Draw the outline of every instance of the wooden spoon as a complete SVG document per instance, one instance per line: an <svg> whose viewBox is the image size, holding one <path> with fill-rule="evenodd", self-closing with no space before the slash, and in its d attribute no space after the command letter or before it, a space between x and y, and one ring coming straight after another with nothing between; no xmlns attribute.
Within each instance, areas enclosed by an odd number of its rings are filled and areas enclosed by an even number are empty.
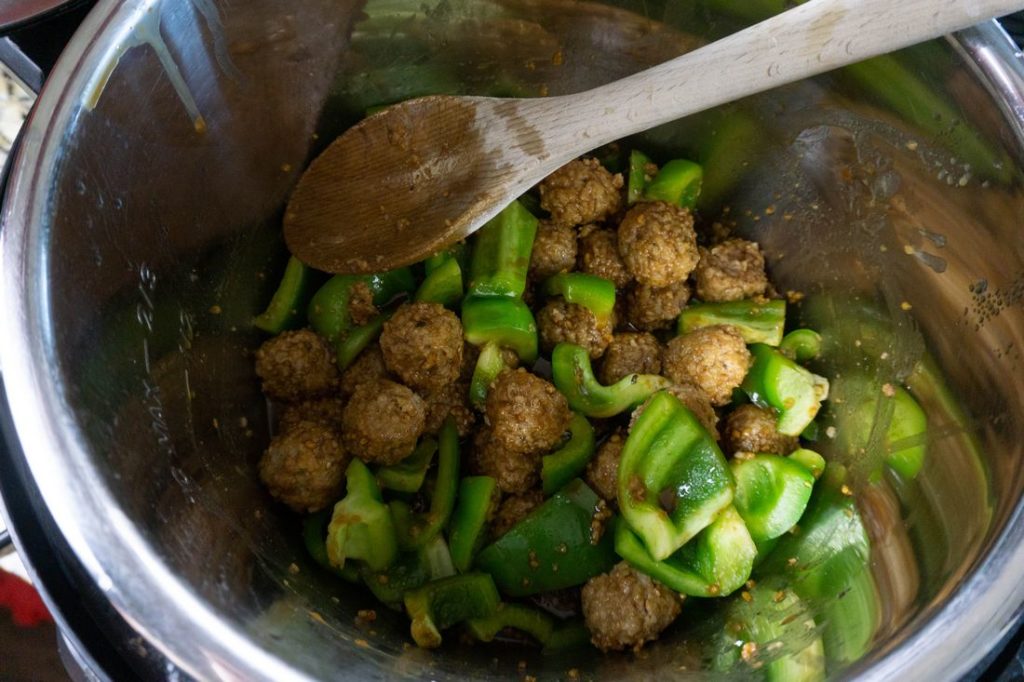
<svg viewBox="0 0 1024 682"><path fill-rule="evenodd" d="M580 94L535 99L431 96L398 104L362 121L333 142L307 169L292 195L284 219L284 236L292 253L310 266L330 272L370 273L416 262L467 236L544 177L577 156L609 142L706 109L925 40L1024 8L1024 0L812 0L735 34L643 72Z"/></svg>

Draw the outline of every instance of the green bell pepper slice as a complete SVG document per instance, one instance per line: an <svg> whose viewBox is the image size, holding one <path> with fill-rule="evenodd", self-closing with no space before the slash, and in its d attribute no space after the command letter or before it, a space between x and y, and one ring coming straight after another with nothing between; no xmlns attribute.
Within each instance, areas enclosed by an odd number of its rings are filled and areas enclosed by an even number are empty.
<svg viewBox="0 0 1024 682"><path fill-rule="evenodd" d="M454 256L449 255L445 261L434 268L428 273L415 294L414 300L418 302L436 303L452 309L457 307L463 296L463 284L462 269Z"/></svg>
<svg viewBox="0 0 1024 682"><path fill-rule="evenodd" d="M390 318L391 313L385 313L378 316L371 321L364 325L350 328L337 342L335 348L337 368L342 372L349 367L361 353L381 335L384 322Z"/></svg>
<svg viewBox="0 0 1024 682"><path fill-rule="evenodd" d="M591 634L582 619L574 619L556 625L543 649L543 654L556 654L571 649L583 647L590 647Z"/></svg>
<svg viewBox="0 0 1024 682"><path fill-rule="evenodd" d="M753 540L758 542L777 538L795 526L803 514L810 499L815 479L812 471L795 460L777 455L760 454L748 459L735 459L730 462L736 487L733 503L746 525Z"/></svg>
<svg viewBox="0 0 1024 682"><path fill-rule="evenodd" d="M577 413L573 413L569 426L570 438L560 449L542 458L541 478L544 496L550 496L581 474L596 452L596 443L594 430L587 418Z"/></svg>
<svg viewBox="0 0 1024 682"><path fill-rule="evenodd" d="M818 484L800 524L800 533L781 535L775 548L759 567L759 574L779 576L821 616L825 649L828 659L837 664L856 660L868 651L879 623L881 608L870 565L870 539L854 500L845 484L847 475L844 467L830 462Z"/></svg>
<svg viewBox="0 0 1024 682"><path fill-rule="evenodd" d="M317 273L293 256L288 261L282 278L266 309L252 321L255 327L272 334L276 334L303 326L304 314Z"/></svg>
<svg viewBox="0 0 1024 682"><path fill-rule="evenodd" d="M349 582L357 582L359 578L359 572L355 565L350 563L339 569L331 564L328 557L325 539L331 516L331 509L325 509L306 517L303 521L302 528L302 535L305 547L310 555L317 564Z"/></svg>
<svg viewBox="0 0 1024 682"><path fill-rule="evenodd" d="M741 669L758 668L768 682L817 682L826 678L826 660L822 637L810 607L780 581L760 582L748 590L744 599L732 601L726 613L727 626L720 636L712 667L719 672L731 671L744 657L745 663Z"/></svg>
<svg viewBox="0 0 1024 682"><path fill-rule="evenodd" d="M653 396L633 425L622 450L618 473L618 502L623 518L640 538L655 561L666 559L712 522L733 501L733 480L728 465L717 444L691 412L669 393L659 392Z"/></svg>
<svg viewBox="0 0 1024 682"><path fill-rule="evenodd" d="M590 274L573 272L556 274L546 280L543 285L543 293L547 296L560 296L569 303L580 305L590 310L599 325L610 325L616 301L616 291L614 283L606 279Z"/></svg>
<svg viewBox="0 0 1024 682"><path fill-rule="evenodd" d="M525 290L531 253L538 223L537 219L518 201L514 201L477 231L474 239L469 281L468 294L476 296L521 297Z"/></svg>
<svg viewBox="0 0 1024 682"><path fill-rule="evenodd" d="M547 645L555 628L555 622L552 616L536 608L514 603L501 603L491 615L485 617L466 620L466 626L469 632L475 639L485 642L491 642L498 633L506 628L512 628L530 635L542 646Z"/></svg>
<svg viewBox="0 0 1024 682"><path fill-rule="evenodd" d="M746 344L761 343L771 346L778 346L783 339L783 332L785 324L786 301L777 299L764 301L746 300L739 301L692 304L682 311L678 319L678 333L682 334L704 327L718 325L731 325L741 334Z"/></svg>
<svg viewBox="0 0 1024 682"><path fill-rule="evenodd" d="M907 481L916 477L922 469L926 453L925 437L927 432L928 422L926 413L910 393L902 387L896 386L892 399L894 403L892 419L887 433L886 444L888 453L886 459L888 465Z"/></svg>
<svg viewBox="0 0 1024 682"><path fill-rule="evenodd" d="M326 544L330 564L342 569L350 559L363 560L372 570L383 570L391 564L398 552L398 542L390 511L384 503L372 472L359 459L353 459L346 470L347 486L347 495L335 505L328 529Z"/></svg>
<svg viewBox="0 0 1024 682"><path fill-rule="evenodd" d="M484 346L489 343L513 350L524 363L531 364L536 360L538 353L537 328L533 314L529 308L520 298L489 297L470 295L463 300L462 309L462 321L465 339L476 346Z"/></svg>
<svg viewBox="0 0 1024 682"><path fill-rule="evenodd" d="M476 558L476 567L492 576L504 595L518 597L580 585L592 577L608 571L616 561L612 533L604 532L596 543L593 538L592 526L600 498L581 480L576 479L550 498L495 542L484 548Z"/></svg>
<svg viewBox="0 0 1024 682"><path fill-rule="evenodd" d="M436 648L442 644L441 631L461 622L476 618L486 618L495 612L502 601L491 577L484 573L468 573L430 582L406 593L403 600L411 622L411 635L416 644L423 648Z"/></svg>
<svg viewBox="0 0 1024 682"><path fill-rule="evenodd" d="M629 162L629 170L627 182L627 204L631 205L642 199L645 190L648 184L653 178L648 173L648 169L653 163L649 157L639 150L633 150L630 155Z"/></svg>
<svg viewBox="0 0 1024 682"><path fill-rule="evenodd" d="M608 386L601 385L595 377L588 352L577 344L561 343L553 349L551 362L553 383L566 398L572 409L588 417L600 418L611 417L637 406L657 391L671 386L671 381L658 375L631 374Z"/></svg>
<svg viewBox="0 0 1024 682"><path fill-rule="evenodd" d="M455 244L425 259L423 263L426 277L428 277L435 271L442 267L451 259L455 259L459 266L461 272L466 272L469 265L470 255L469 246L463 241Z"/></svg>
<svg viewBox="0 0 1024 682"><path fill-rule="evenodd" d="M439 535L424 546L412 552L401 552L390 566L382 571L375 571L364 565L358 574L377 599L390 606L401 604L405 593L430 581L448 577L455 574L448 548L443 538Z"/></svg>
<svg viewBox="0 0 1024 682"><path fill-rule="evenodd" d="M469 392L470 403L478 409L483 410L490 385L505 370L510 368L506 362L500 346L497 342L484 343L479 355L470 381Z"/></svg>
<svg viewBox="0 0 1024 682"><path fill-rule="evenodd" d="M412 454L397 464L380 467L376 475L378 482L382 488L408 493L415 493L421 489L438 447L437 441L429 437L425 437L420 440Z"/></svg>
<svg viewBox="0 0 1024 682"><path fill-rule="evenodd" d="M307 314L310 325L316 332L334 343L351 328L352 322L349 312L349 305L354 286L361 281L367 284L373 295L374 305L381 306L387 304L399 295L412 293L415 289L415 281L411 269L405 267L387 272L367 275L334 275L315 293L310 301Z"/></svg>
<svg viewBox="0 0 1024 682"><path fill-rule="evenodd" d="M703 598L728 596L744 585L751 575L758 550L745 525L735 508L729 506L691 542L664 560L654 560L638 536L624 523L618 523L615 533L615 546L618 554L640 572L646 573L681 594Z"/></svg>
<svg viewBox="0 0 1024 682"><path fill-rule="evenodd" d="M453 513L449 530L449 544L453 565L459 573L466 573L470 568L476 555L483 546L487 537L489 519L493 516L500 500L500 493L494 478L487 476L464 477L460 483L457 504Z"/></svg>
<svg viewBox="0 0 1024 682"><path fill-rule="evenodd" d="M677 159L664 164L655 176L645 187L643 195L644 200L657 200L678 205L685 208L694 208L700 196L703 178L703 170L701 166L689 160Z"/></svg>
<svg viewBox="0 0 1024 682"><path fill-rule="evenodd" d="M390 506L396 528L399 545L404 549L415 549L423 546L432 540L447 524L454 508L459 484L460 456L459 439L457 429L452 418L447 417L438 435L438 465L437 476L432 493L429 510L420 514L411 514L406 504L398 500L391 501Z"/></svg>
<svg viewBox="0 0 1024 682"><path fill-rule="evenodd" d="M778 351L765 344L753 344L750 349L754 362L741 386L754 404L764 408L773 408L779 415L776 427L781 434L797 436L811 423L820 410L821 404L828 396L829 384L827 380L801 367Z"/></svg>
<svg viewBox="0 0 1024 682"><path fill-rule="evenodd" d="M807 362L816 358L821 354L822 346L822 338L819 333L811 329L801 328L792 331L785 335L779 345L779 350L787 357L801 363Z"/></svg>
<svg viewBox="0 0 1024 682"><path fill-rule="evenodd" d="M799 448L786 456L791 460L797 462L811 472L812 476L816 479L820 478L826 467L826 460L818 453L812 450L803 448Z"/></svg>
<svg viewBox="0 0 1024 682"><path fill-rule="evenodd" d="M836 395L844 400L831 411L837 435L835 445L846 456L863 460L863 453L879 456L876 473L880 474L882 460L906 482L918 475L923 465L927 449L928 418L926 413L911 394L901 386L856 374L847 374L836 380Z"/></svg>

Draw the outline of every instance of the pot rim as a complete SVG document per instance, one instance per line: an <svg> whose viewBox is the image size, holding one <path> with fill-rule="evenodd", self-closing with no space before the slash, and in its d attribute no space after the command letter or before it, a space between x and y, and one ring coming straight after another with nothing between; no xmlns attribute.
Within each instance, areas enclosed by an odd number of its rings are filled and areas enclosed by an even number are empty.
<svg viewBox="0 0 1024 682"><path fill-rule="evenodd" d="M134 628L180 668L198 679L310 679L306 674L267 652L238 628L227 623L183 581L174 575L116 502L100 473L91 466L85 441L62 400L66 388L50 369L58 364L51 343L53 332L48 319L45 245L48 231L45 213L65 131L73 121L100 65L108 63L130 27L158 5L160 0L101 0L83 23L57 63L25 125L20 148L13 162L0 231L0 317L10 326L0 339L0 366L17 436L35 484L65 539L96 586ZM905 674L917 679L956 679L976 666L1016 623L1024 604L1024 583L1019 578L1019 567L1024 565L1024 500L1019 500L1004 528L979 561L978 567L951 593L946 604L890 650L855 664L847 673L870 679L893 679ZM948 37L993 94L1020 140L1024 138L1024 68L1008 35L993 21Z"/></svg>

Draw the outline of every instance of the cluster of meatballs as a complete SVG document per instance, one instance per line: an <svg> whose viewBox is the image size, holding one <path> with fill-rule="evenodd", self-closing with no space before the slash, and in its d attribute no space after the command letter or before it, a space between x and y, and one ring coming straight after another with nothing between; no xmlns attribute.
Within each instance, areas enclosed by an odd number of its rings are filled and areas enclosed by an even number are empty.
<svg viewBox="0 0 1024 682"><path fill-rule="evenodd" d="M505 370L492 382L482 411L470 407L467 390L479 350L465 342L459 317L436 303L406 303L397 308L380 337L345 372L338 372L330 344L310 329L283 333L267 341L256 353L256 369L266 395L281 408L278 431L258 464L260 477L273 496L298 512L315 512L343 497L344 472L351 456L377 466L397 463L412 453L421 435L436 433L450 415L468 444L466 470L494 478L502 496L491 518L491 537L500 536L544 501L540 485L541 458L564 444L572 415L567 402L550 381L528 368L519 367L509 351ZM655 200L625 206L622 175L613 175L594 159L581 159L560 168L539 185L541 207L551 216L540 223L530 263L527 300L538 300L534 287L556 273L578 271L602 277L616 284L617 304L612 320L598 320L588 308L553 297L535 311L541 346L547 353L562 341L586 347L602 383L611 384L632 373L659 374L674 382L670 390L720 442L726 454L753 452L787 454L797 447L796 439L777 434L773 413L745 404L718 418L751 366L752 359L738 330L728 326L705 327L673 338L670 330L693 293L702 301L727 301L763 297L770 291L763 256L757 243L734 238L705 248L699 245L690 210ZM603 650L637 649L656 637L680 614L681 596L622 562L608 573L591 579L579 592L580 606L595 646ZM627 419L594 423L603 440L584 477L609 508L616 507L618 462L628 431Z"/></svg>

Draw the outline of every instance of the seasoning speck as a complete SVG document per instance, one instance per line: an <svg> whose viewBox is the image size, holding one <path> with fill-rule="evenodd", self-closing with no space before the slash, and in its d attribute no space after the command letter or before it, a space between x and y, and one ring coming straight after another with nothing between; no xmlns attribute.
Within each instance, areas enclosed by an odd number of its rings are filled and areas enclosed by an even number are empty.
<svg viewBox="0 0 1024 682"><path fill-rule="evenodd" d="M209 312L214 315L219 315L223 312L221 306L217 305L213 305L209 308Z"/></svg>

